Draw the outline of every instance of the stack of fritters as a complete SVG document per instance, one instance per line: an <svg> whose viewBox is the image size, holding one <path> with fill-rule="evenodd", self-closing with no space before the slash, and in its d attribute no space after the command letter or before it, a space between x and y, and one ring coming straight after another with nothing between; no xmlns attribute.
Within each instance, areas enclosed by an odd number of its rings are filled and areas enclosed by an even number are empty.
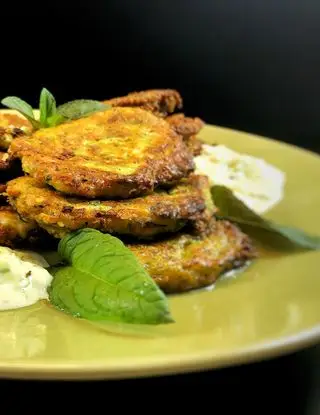
<svg viewBox="0 0 320 415"><path fill-rule="evenodd" d="M201 120L188 118L181 114L175 114L175 109L182 109L182 99L176 91L166 90L152 91L137 93L107 101L113 107L78 120L67 122L56 127L41 129L28 136L17 137L11 142L8 152L10 160L20 160L24 174L12 179L6 185L7 200L22 224L31 230L39 229L57 240L73 230L90 227L119 237L130 248L165 292L178 292L200 287L213 283L223 271L242 264L254 257L255 253L247 236L228 222L214 220L215 208L211 199L208 177L194 174L194 161L196 136L203 124ZM0 225L0 243L5 244L12 241L12 237L2 238ZM0 223L6 215L0 211Z"/></svg>
<svg viewBox="0 0 320 415"><path fill-rule="evenodd" d="M0 112L0 245L8 246L12 248L27 240L29 244L35 242L39 233L38 227L29 222L22 221L18 213L9 205L7 200L6 185L7 181L19 176L23 173L20 164L17 160L13 160L9 155L8 150L13 140L18 137L27 136L32 133L32 126L25 118L12 111Z"/></svg>
<svg viewBox="0 0 320 415"><path fill-rule="evenodd" d="M181 95L176 90L168 89L162 89L158 90L151 90L131 93L126 96L119 97L104 101L108 105L120 107L137 107L153 113L159 117L164 118L171 126L183 139L195 157L201 153L201 142L197 139L197 135L205 124L200 118L196 117L195 118L187 117L182 113L176 113L176 111L182 110L183 102Z"/></svg>
<svg viewBox="0 0 320 415"><path fill-rule="evenodd" d="M0 182L0 194L3 189L2 189L1 185L5 185L5 181L12 177L12 173L16 170L13 167L13 161L8 154L8 150L12 141L17 137L21 136L25 136L31 133L32 127L30 123L24 118L14 113L14 112L9 111L0 113L0 173L1 177Z"/></svg>

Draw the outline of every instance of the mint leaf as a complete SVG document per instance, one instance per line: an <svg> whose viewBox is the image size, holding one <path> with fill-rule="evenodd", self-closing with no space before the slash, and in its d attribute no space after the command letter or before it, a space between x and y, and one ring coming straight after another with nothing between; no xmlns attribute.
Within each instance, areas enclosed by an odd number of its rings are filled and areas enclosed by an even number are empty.
<svg viewBox="0 0 320 415"><path fill-rule="evenodd" d="M218 214L218 218L226 219L236 223L247 233L257 240L277 248L290 249L303 249L316 250L320 249L320 236L310 235L302 230L275 223L260 216L253 211L234 195L232 191L228 188L220 185L216 185L211 188L211 193L214 204L219 209Z"/></svg>
<svg viewBox="0 0 320 415"><path fill-rule="evenodd" d="M22 114L32 125L36 130L40 127L40 123L36 120L35 120L32 107L27 103L21 99L17 97L13 96L9 96L1 100L2 104L7 107L15 110Z"/></svg>
<svg viewBox="0 0 320 415"><path fill-rule="evenodd" d="M61 105L57 109L57 113L65 118L70 120L77 119L95 112L106 110L112 107L99 101L82 99L71 101Z"/></svg>
<svg viewBox="0 0 320 415"><path fill-rule="evenodd" d="M169 311L166 297L134 255L119 239L108 234L104 234L96 230L87 228L71 233L59 241L58 252L61 258L67 262L66 266L53 267L50 271L54 277L49 292L49 299L54 306L74 316L97 321L109 321L142 324L157 324L173 322Z"/></svg>
<svg viewBox="0 0 320 415"><path fill-rule="evenodd" d="M20 98L13 96L6 97L1 102L3 105L15 110L19 111L22 115L26 117L35 129L50 127L52 127L67 121L77 119L99 111L103 111L111 108L110 105L94 100L81 99L68 102L57 107L55 98L45 87L41 90L39 106L40 114L40 119L38 122L34 116L32 107Z"/></svg>
<svg viewBox="0 0 320 415"><path fill-rule="evenodd" d="M40 114L40 121L41 127L47 127L48 125L48 118L54 116L56 112L56 102L54 97L45 87L41 90L39 106Z"/></svg>
<svg viewBox="0 0 320 415"><path fill-rule="evenodd" d="M19 111L30 118L34 119L33 109L32 108L28 103L17 97L13 96L9 96L1 100L2 104L12 109Z"/></svg>
<svg viewBox="0 0 320 415"><path fill-rule="evenodd" d="M55 113L55 114L46 119L47 127L53 127L58 125L66 121L67 121L66 118L61 115L57 113Z"/></svg>

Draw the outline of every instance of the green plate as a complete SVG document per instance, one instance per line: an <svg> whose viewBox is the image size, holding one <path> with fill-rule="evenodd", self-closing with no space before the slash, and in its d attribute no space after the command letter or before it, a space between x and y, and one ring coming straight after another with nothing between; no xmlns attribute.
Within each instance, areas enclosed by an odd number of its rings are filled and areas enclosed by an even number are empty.
<svg viewBox="0 0 320 415"><path fill-rule="evenodd" d="M74 319L55 310L45 303L39 303L31 307L14 311L0 313L0 376L13 378L40 379L99 379L122 378L175 373L214 368L259 360L293 351L319 341L320 337L320 252L312 252L288 254L269 252L235 278L219 281L212 291L204 290L170 297L170 307L176 323L171 325L155 327L145 327L110 325L101 328L84 321ZM203 140L209 143L220 143L242 152L261 157L285 171L287 176L285 199L266 215L280 223L298 227L313 233L320 234L320 222L318 217L320 204L320 158L312 153L272 140L213 126L206 126L201 133Z"/></svg>

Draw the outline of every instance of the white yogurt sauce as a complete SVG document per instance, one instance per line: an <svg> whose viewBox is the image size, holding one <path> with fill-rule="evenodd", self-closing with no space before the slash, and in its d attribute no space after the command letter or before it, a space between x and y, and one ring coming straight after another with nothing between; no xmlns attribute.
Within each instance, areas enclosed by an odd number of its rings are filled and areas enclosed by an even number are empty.
<svg viewBox="0 0 320 415"><path fill-rule="evenodd" d="M52 280L52 275L45 269L48 265L44 258L37 254L29 252L18 251L5 247L0 247L0 310L6 310L15 309L31 305L42 299L48 299L48 294L47 290Z"/></svg>
<svg viewBox="0 0 320 415"><path fill-rule="evenodd" d="M283 197L286 176L284 172L262 159L251 156L247 154L241 154L223 145L212 146L204 143L202 154L195 157L196 169L197 173L208 175L211 184L222 185L228 187L233 191L234 195L254 211L259 214L265 213L281 201Z"/></svg>

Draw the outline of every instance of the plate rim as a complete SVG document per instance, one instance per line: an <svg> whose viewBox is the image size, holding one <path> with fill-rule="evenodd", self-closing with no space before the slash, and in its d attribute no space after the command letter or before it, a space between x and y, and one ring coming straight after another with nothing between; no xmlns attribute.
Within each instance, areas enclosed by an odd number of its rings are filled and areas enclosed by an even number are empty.
<svg viewBox="0 0 320 415"><path fill-rule="evenodd" d="M251 364L287 355L320 343L320 324L289 336L283 336L275 340L264 342L245 348L239 348L237 352L219 353L219 360L214 360L214 355L209 351L189 353L181 356L176 353L169 355L137 359L123 358L121 365L117 359L117 364L108 363L104 365L102 359L90 363L80 367L78 361L58 364L53 359L50 364L34 361L28 363L22 362L0 363L0 378L4 379L47 380L99 380L128 379L192 373L202 371L215 370L221 368L234 367L244 364Z"/></svg>

